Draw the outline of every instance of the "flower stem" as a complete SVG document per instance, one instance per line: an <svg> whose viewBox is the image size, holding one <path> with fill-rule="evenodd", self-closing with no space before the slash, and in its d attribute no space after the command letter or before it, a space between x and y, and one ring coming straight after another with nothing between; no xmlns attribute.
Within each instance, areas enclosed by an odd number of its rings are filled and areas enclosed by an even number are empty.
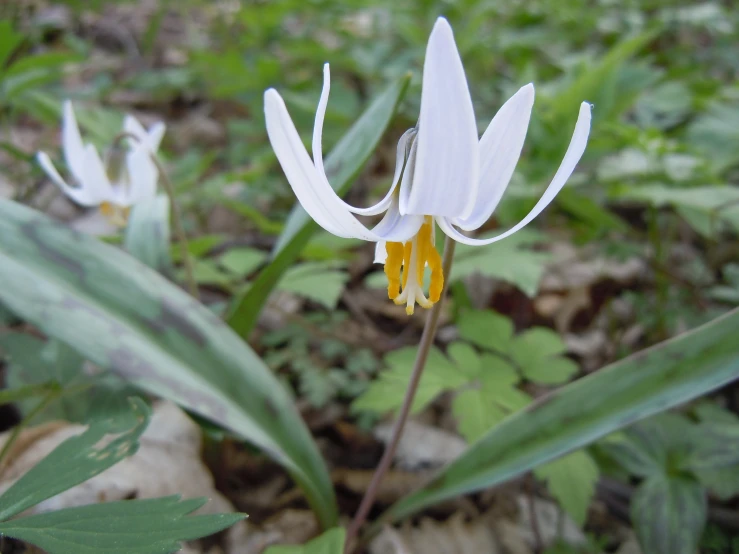
<svg viewBox="0 0 739 554"><path fill-rule="evenodd" d="M185 233L178 204L176 200L174 188L163 166L155 153L151 153L151 158L157 167L162 180L163 185L169 199L172 216L173 229L180 247L182 260L189 292L196 300L200 300L198 287L194 275L194 268L189 251L187 237Z"/></svg>
<svg viewBox="0 0 739 554"><path fill-rule="evenodd" d="M197 300L200 300L198 287L194 275L194 270L192 260L189 251L187 237L185 233L179 208L175 195L174 187L161 161L155 152L150 152L150 158L155 165L161 178L165 191L169 199L172 216L172 223L174 232L181 249L181 255L187 284L189 293ZM124 131L115 136L113 143L114 145L123 139L126 138L139 142L139 138L132 133Z"/></svg>
<svg viewBox="0 0 739 554"><path fill-rule="evenodd" d="M0 452L0 469L3 469L6 462L5 458L11 451L13 445L19 437L23 429L40 413L44 410L55 400L60 396L61 392L58 388L52 388L46 395L23 419L19 424L14 427L8 439L3 446Z"/></svg>
<svg viewBox="0 0 739 554"><path fill-rule="evenodd" d="M418 350L408 387L399 413L393 427L391 437L364 496L348 530L345 546L345 554L352 552L356 538L360 529L365 522L379 489L380 482L390 467L396 451L416 393L428 356L431 347L434 341L443 303L446 295L455 245L454 241L447 237L445 241L442 269L445 280L444 289L439 300L433 307L428 315L420 341Z"/></svg>

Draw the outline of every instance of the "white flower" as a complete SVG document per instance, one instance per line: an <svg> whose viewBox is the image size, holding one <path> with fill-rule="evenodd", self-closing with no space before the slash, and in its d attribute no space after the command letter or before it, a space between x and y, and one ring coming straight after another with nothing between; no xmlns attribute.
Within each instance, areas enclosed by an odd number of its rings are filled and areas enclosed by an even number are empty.
<svg viewBox="0 0 739 554"><path fill-rule="evenodd" d="M99 206L102 213L117 225L124 225L131 206L141 201L155 196L158 176L158 169L150 157L157 151L165 130L164 123L156 123L147 131L133 116L127 115L124 120L123 133L134 136L136 140L129 138L124 139L128 146L122 157L113 151L107 155L104 163L94 145L83 143L71 102L66 100L63 106L62 144L65 160L76 186L70 186L58 173L47 154L43 152L37 153L37 160L50 178L76 203L86 207Z"/></svg>
<svg viewBox="0 0 739 554"><path fill-rule="evenodd" d="M572 139L563 161L543 196L526 217L511 229L491 238L479 240L465 236L457 228L467 231L476 230L492 215L510 181L522 149L534 100L534 88L531 83L523 87L502 106L479 141L472 103L463 67L450 26L444 18L438 18L429 39L424 64L420 116L417 128L405 133L398 144L398 162L390 191L381 201L372 207L361 209L348 205L333 191L324 171L321 143L322 128L330 86L329 65L324 65L324 84L317 110L313 134L313 161L309 156L279 94L273 88L265 92L265 110L267 129L273 148L291 186L303 207L320 226L337 236L377 242L376 261L384 264L389 279L388 294L397 304L406 304L408 314L412 313L414 304L429 307L439 299L443 286L442 262L433 242L433 221L452 239L470 245L487 245L510 236L525 226L547 207L569 178L585 149L590 128L591 106L586 101L582 103ZM370 230L353 215L375 215L383 212L385 217ZM431 268L431 283L428 299L422 289L425 266Z"/></svg>

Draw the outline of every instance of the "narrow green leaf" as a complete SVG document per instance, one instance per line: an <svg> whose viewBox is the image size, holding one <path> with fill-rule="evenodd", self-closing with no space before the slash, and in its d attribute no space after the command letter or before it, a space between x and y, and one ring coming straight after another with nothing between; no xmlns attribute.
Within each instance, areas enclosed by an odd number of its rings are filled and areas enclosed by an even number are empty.
<svg viewBox="0 0 739 554"><path fill-rule="evenodd" d="M244 518L243 514L225 514L187 515L205 503L207 499L194 499L182 500L177 496L163 498L112 502L65 509L31 516L0 523L0 533L35 545L52 554L163 554L175 552L181 549L180 541L192 540L219 532Z"/></svg>
<svg viewBox="0 0 739 554"><path fill-rule="evenodd" d="M172 262L170 256L170 234L169 213L170 209L168 196L160 195L151 199L138 203L132 208L125 234L124 247L129 253L145 264L162 273L166 273L171 270Z"/></svg>
<svg viewBox="0 0 739 554"><path fill-rule="evenodd" d="M39 213L10 201L0 200L0 295L0 299L16 313L53 336L69 344L94 363L113 370L138 387L172 400L189 410L213 421L252 442L285 467L302 488L322 523L328 527L335 523L336 508L332 485L323 459L288 392L258 356L229 328L209 310L155 272L122 251L83 234L77 233Z"/></svg>
<svg viewBox="0 0 739 554"><path fill-rule="evenodd" d="M13 484L0 498L0 521L5 520L49 498L91 478L136 452L139 445L138 440L148 424L150 412L148 406L140 399L131 397L127 409L108 413L108 417L94 420L86 431L63 442ZM103 446L99 444L103 437L114 433L120 435Z"/></svg>
<svg viewBox="0 0 739 554"><path fill-rule="evenodd" d="M403 77L385 90L369 107L354 125L335 147L325 161L325 167L329 180L339 195L343 195L373 152L393 117L399 104L407 89L410 79L409 75ZM248 335L256 322L258 316L267 299L284 274L294 263L318 227L309 217L299 204L296 204L276 245L269 264L262 271L245 294L235 300L228 322L237 333L243 336Z"/></svg>
<svg viewBox="0 0 739 554"><path fill-rule="evenodd" d="M578 450L553 461L538 467L533 471L537 478L546 481L548 489L560 505L580 527L585 524L587 511L595 491L595 486L599 477L599 470L597 465L590 455L584 450Z"/></svg>
<svg viewBox="0 0 739 554"><path fill-rule="evenodd" d="M692 331L643 351L546 395L524 410L506 419L469 448L462 456L443 469L436 478L423 488L399 501L381 518L378 524L408 515L434 503L501 483L632 423L711 391L739 377L739 343L736 339L736 330L739 325L739 309Z"/></svg>
<svg viewBox="0 0 739 554"><path fill-rule="evenodd" d="M344 549L345 531L343 528L334 528L325 532L320 536L314 539L307 544L294 546L272 546L265 551L265 554L342 554Z"/></svg>
<svg viewBox="0 0 739 554"><path fill-rule="evenodd" d="M643 550L651 554L695 554L707 518L707 502L705 492L700 484L690 479L679 477L668 477L664 475L656 475L649 478L639 486L631 501L631 517L638 538Z"/></svg>

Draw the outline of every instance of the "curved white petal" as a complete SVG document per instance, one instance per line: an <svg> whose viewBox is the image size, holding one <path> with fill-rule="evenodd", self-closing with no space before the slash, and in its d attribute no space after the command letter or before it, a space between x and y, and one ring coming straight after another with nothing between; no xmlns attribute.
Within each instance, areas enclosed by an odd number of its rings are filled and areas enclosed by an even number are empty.
<svg viewBox="0 0 739 554"><path fill-rule="evenodd" d="M67 100L63 103L62 138L62 142L63 152L67 166L75 179L81 182L84 177L85 169L85 149L73 109L71 101Z"/></svg>
<svg viewBox="0 0 739 554"><path fill-rule="evenodd" d="M314 165L323 178L328 181L324 166L322 152L322 132L330 89L330 66L326 62L323 69L323 86L316 113L312 138L312 149ZM382 200L372 206L365 208L357 208L341 200L349 211L358 215L369 216L381 213L388 209L393 194L398 184L403 167L406 147L410 136L416 132L409 129L401 138L398 143L396 159L396 169L390 189Z"/></svg>
<svg viewBox="0 0 739 554"><path fill-rule="evenodd" d="M81 187L89 191L92 196L98 198L98 203L106 201L114 201L118 200L106 171L103 163L95 147L88 143L85 148L85 173L83 178L80 182Z"/></svg>
<svg viewBox="0 0 739 554"><path fill-rule="evenodd" d="M418 232L424 221L424 216L418 215L402 215L399 210L399 204L397 198L393 197L387 211L381 220L372 230L379 238L379 240L401 242L408 240Z"/></svg>
<svg viewBox="0 0 739 554"><path fill-rule="evenodd" d="M62 189L62 191L76 203L88 207L98 205L100 202L99 198L91 191L85 188L69 186L57 171L47 154L43 152L39 152L36 157L39 164L53 182Z"/></svg>
<svg viewBox="0 0 739 554"><path fill-rule="evenodd" d="M288 113L283 100L274 88L265 91L265 113L267 130L270 141L289 183L301 204L308 213L321 227L335 235L347 238L357 238L375 242L381 240L406 241L412 236L403 224L387 228L387 235L381 235L367 228L352 215L347 206L337 195L323 174L313 164Z"/></svg>
<svg viewBox="0 0 739 554"><path fill-rule="evenodd" d="M129 151L126 155L126 164L129 181L128 186L122 190L123 199L120 205L129 206L156 196L156 190L158 175L157 167L151 159L152 151L145 145L139 145Z"/></svg>
<svg viewBox="0 0 739 554"><path fill-rule="evenodd" d="M152 152L156 153L159 147L166 130L166 125L162 122L157 122L152 125L149 129L147 139L149 147Z"/></svg>
<svg viewBox="0 0 739 554"><path fill-rule="evenodd" d="M123 122L123 128L124 132L132 135L136 138L139 143L143 142L148 138L148 134L143 126L134 116L130 115L126 115Z"/></svg>
<svg viewBox="0 0 739 554"><path fill-rule="evenodd" d="M475 230L488 220L499 203L509 183L519 159L524 143L534 102L534 86L530 83L522 88L503 105L492 120L479 142L480 164L480 179L477 200L471 213L467 218L454 221L456 225L465 230Z"/></svg>
<svg viewBox="0 0 739 554"><path fill-rule="evenodd" d="M156 152L158 149L166 129L165 125L161 122L154 123L147 132L142 124L132 115L127 115L124 119L123 128L124 132L133 135L137 141L129 141L130 147L134 148L137 143L146 145L152 152Z"/></svg>
<svg viewBox="0 0 739 554"><path fill-rule="evenodd" d="M478 136L473 107L464 70L449 22L439 17L432 31L427 47L423 72L422 95L417 139L418 149L416 165L406 209L406 213L452 217L467 217L472 210L477 196L479 167Z"/></svg>
<svg viewBox="0 0 739 554"><path fill-rule="evenodd" d="M591 117L591 104L583 102L580 108L579 115L570 144L562 162L552 181L541 198L527 216L513 228L494 237L483 239L475 239L464 236L452 226L448 218L437 217L436 220L443 232L453 239L464 244L478 246L490 244L506 238L523 228L545 209L563 187L580 159L585 149L590 129Z"/></svg>
<svg viewBox="0 0 739 554"><path fill-rule="evenodd" d="M408 213L408 204L413 182L413 177L415 173L415 168L417 157L418 143L417 140L412 143L405 165L405 169L403 173L399 191L399 207L400 213L404 215Z"/></svg>

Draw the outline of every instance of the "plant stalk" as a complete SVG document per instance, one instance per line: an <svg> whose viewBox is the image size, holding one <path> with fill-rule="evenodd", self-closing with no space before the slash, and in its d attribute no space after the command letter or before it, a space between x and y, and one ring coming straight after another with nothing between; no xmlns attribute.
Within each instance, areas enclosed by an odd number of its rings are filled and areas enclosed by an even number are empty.
<svg viewBox="0 0 739 554"><path fill-rule="evenodd" d="M379 490L379 486L384 476L390 467L396 451L416 393L428 356L430 349L434 342L442 307L446 297L455 246L455 241L446 236L442 265L443 274L445 278L444 286L440 299L433 307L427 317L408 387L399 413L393 427L391 437L364 496L348 530L344 552L348 554L353 551L355 542L360 529L365 522Z"/></svg>

